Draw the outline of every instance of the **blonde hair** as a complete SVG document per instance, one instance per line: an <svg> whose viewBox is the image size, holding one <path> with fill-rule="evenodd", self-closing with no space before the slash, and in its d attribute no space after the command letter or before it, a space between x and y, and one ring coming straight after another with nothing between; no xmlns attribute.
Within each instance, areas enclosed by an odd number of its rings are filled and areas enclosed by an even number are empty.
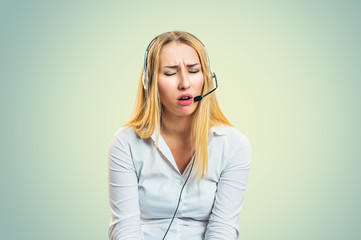
<svg viewBox="0 0 361 240"><path fill-rule="evenodd" d="M144 88L142 80L144 72L143 67L137 90L136 101L130 120L123 126L130 126L141 138L149 138L155 132L158 140L161 125L162 111L162 106L160 101L157 81L159 68L159 55L163 46L173 41L186 44L194 48L196 51L200 60L202 72L204 77L204 84L202 94L203 95L214 88L207 59L207 53L202 43L194 36L186 32L178 31L172 31L160 35L151 43L146 61L147 61L147 70L148 78L147 89ZM211 127L218 125L231 125L222 112L218 104L215 94L212 93L199 102L194 114L191 132L191 136L195 144L195 153L194 166L197 176L203 179L208 170L208 132Z"/></svg>

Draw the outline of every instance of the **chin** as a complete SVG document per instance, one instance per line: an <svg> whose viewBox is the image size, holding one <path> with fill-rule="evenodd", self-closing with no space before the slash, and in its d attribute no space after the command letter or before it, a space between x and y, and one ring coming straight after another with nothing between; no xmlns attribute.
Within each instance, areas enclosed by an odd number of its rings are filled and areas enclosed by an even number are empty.
<svg viewBox="0 0 361 240"><path fill-rule="evenodd" d="M184 109L184 111L183 111L178 115L181 116L186 116L186 117L194 115L194 113L197 111L194 109Z"/></svg>

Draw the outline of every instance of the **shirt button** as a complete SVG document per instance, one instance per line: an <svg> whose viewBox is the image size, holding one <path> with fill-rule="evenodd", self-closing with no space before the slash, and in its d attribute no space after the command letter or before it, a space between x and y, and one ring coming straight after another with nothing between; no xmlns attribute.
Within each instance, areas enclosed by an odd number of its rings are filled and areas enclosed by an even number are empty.
<svg viewBox="0 0 361 240"><path fill-rule="evenodd" d="M178 184L183 185L184 182L182 180L178 182L180 183Z"/></svg>

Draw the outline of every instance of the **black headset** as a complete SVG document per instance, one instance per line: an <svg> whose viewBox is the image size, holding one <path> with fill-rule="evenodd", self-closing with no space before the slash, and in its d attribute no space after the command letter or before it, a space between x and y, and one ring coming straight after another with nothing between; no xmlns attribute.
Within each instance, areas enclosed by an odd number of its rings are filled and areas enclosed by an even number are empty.
<svg viewBox="0 0 361 240"><path fill-rule="evenodd" d="M149 83L149 79L147 65L147 59L150 47L155 40L160 36L164 34L162 34L153 38L146 49L144 59L144 69L142 81L144 90L146 90L147 91ZM206 96L214 91L218 88L218 84L216 74L210 70L210 63L208 54L204 44L195 36L193 34L187 33L188 34L192 36L200 42L204 48L206 55L207 59L207 63L210 71L210 76L215 79L216 86L215 88L204 95L202 97L201 95L199 96L194 97L194 102L197 102L201 100ZM169 33L171 32L167 32L165 33Z"/></svg>

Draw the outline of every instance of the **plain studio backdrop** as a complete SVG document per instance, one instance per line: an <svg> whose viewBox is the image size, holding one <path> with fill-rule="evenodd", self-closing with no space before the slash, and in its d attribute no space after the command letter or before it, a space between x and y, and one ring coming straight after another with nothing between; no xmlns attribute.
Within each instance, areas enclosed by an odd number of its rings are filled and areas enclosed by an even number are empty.
<svg viewBox="0 0 361 240"><path fill-rule="evenodd" d="M216 92L221 108L232 123L249 138L253 153L251 168L243 207L240 217L240 239L259 240L302 239L360 239L361 165L360 139L361 39L361 1L132 1L0 1L0 104L1 108L0 151L0 239L29 239L46 240L82 239L93 240L106 239L110 215L107 184L107 148L111 137L130 116L143 63L144 51L154 36L172 30L183 30L194 34L207 46L212 69L217 74L219 86Z"/></svg>

